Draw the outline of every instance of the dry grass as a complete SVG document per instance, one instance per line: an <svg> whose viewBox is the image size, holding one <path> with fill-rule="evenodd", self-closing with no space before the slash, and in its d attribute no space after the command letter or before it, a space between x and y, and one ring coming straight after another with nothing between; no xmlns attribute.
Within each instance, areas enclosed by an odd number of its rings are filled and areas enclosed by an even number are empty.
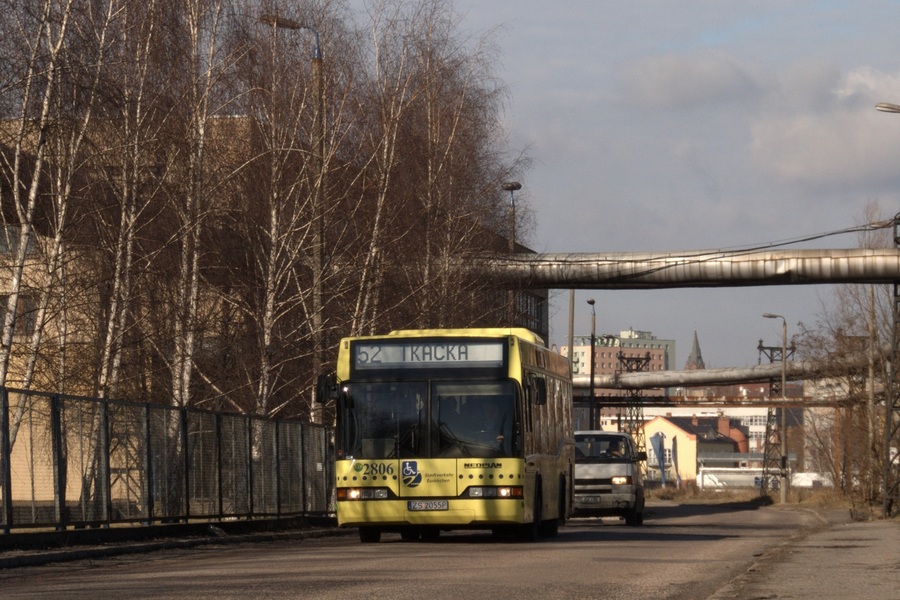
<svg viewBox="0 0 900 600"><path fill-rule="evenodd" d="M707 490L701 490L695 485L689 484L679 489L669 487L661 489L651 489L646 491L648 500L663 500L672 501L682 504L732 504L749 503L761 505L768 505L779 501L779 495L777 491L771 492L766 496L760 496L758 489L746 488ZM832 489L795 489L790 491L787 499L788 503L801 505L817 508L853 508L853 502Z"/></svg>

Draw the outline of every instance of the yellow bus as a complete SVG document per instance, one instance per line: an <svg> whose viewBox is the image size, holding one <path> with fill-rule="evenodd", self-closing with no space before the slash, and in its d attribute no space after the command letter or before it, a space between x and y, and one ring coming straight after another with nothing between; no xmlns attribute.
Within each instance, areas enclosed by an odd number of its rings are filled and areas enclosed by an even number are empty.
<svg viewBox="0 0 900 600"><path fill-rule="evenodd" d="M336 515L340 527L358 527L361 543L378 543L383 532L399 532L403 540L430 539L450 529L490 529L495 535L516 535L528 540L555 535L572 510L574 450L572 386L567 359L543 346L541 338L526 329L512 328L395 331L382 336L344 338L340 344L336 372L320 378L318 398L333 397L336 407L335 447Z"/></svg>

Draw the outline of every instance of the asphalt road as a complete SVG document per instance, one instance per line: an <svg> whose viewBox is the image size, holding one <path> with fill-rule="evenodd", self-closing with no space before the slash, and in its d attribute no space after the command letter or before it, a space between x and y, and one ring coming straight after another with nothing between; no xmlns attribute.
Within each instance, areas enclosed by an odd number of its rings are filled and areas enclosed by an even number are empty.
<svg viewBox="0 0 900 600"><path fill-rule="evenodd" d="M97 551L92 558L41 566L0 569L0 594L4 598L191 598L195 600L241 598L355 598L372 597L398 599L483 598L604 598L754 600L765 598L900 598L900 541L897 522L855 523L845 511L817 512L794 507L650 506L644 527L627 527L615 520L575 519L555 539L530 544L491 536L488 532L456 532L444 534L436 541L402 542L397 534L385 534L381 544L360 544L355 534L299 539L273 535L268 542L250 542L237 538L221 543L109 556Z"/></svg>

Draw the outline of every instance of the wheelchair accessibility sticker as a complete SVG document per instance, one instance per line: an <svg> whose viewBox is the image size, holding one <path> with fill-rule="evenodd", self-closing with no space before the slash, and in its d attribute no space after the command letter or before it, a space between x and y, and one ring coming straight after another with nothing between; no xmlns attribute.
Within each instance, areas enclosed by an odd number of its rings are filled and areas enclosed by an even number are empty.
<svg viewBox="0 0 900 600"><path fill-rule="evenodd" d="M402 482L408 487L417 487L422 481L422 475L418 470L417 461L403 461L401 465Z"/></svg>

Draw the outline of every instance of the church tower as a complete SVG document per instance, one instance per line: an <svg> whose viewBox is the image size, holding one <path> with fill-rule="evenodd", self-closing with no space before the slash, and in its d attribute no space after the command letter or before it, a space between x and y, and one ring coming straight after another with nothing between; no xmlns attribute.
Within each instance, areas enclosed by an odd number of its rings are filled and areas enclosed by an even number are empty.
<svg viewBox="0 0 900 600"><path fill-rule="evenodd" d="M696 330L695 329L693 336L692 346L690 354L685 365L685 370L693 370L704 369L705 367L700 348Z"/></svg>

